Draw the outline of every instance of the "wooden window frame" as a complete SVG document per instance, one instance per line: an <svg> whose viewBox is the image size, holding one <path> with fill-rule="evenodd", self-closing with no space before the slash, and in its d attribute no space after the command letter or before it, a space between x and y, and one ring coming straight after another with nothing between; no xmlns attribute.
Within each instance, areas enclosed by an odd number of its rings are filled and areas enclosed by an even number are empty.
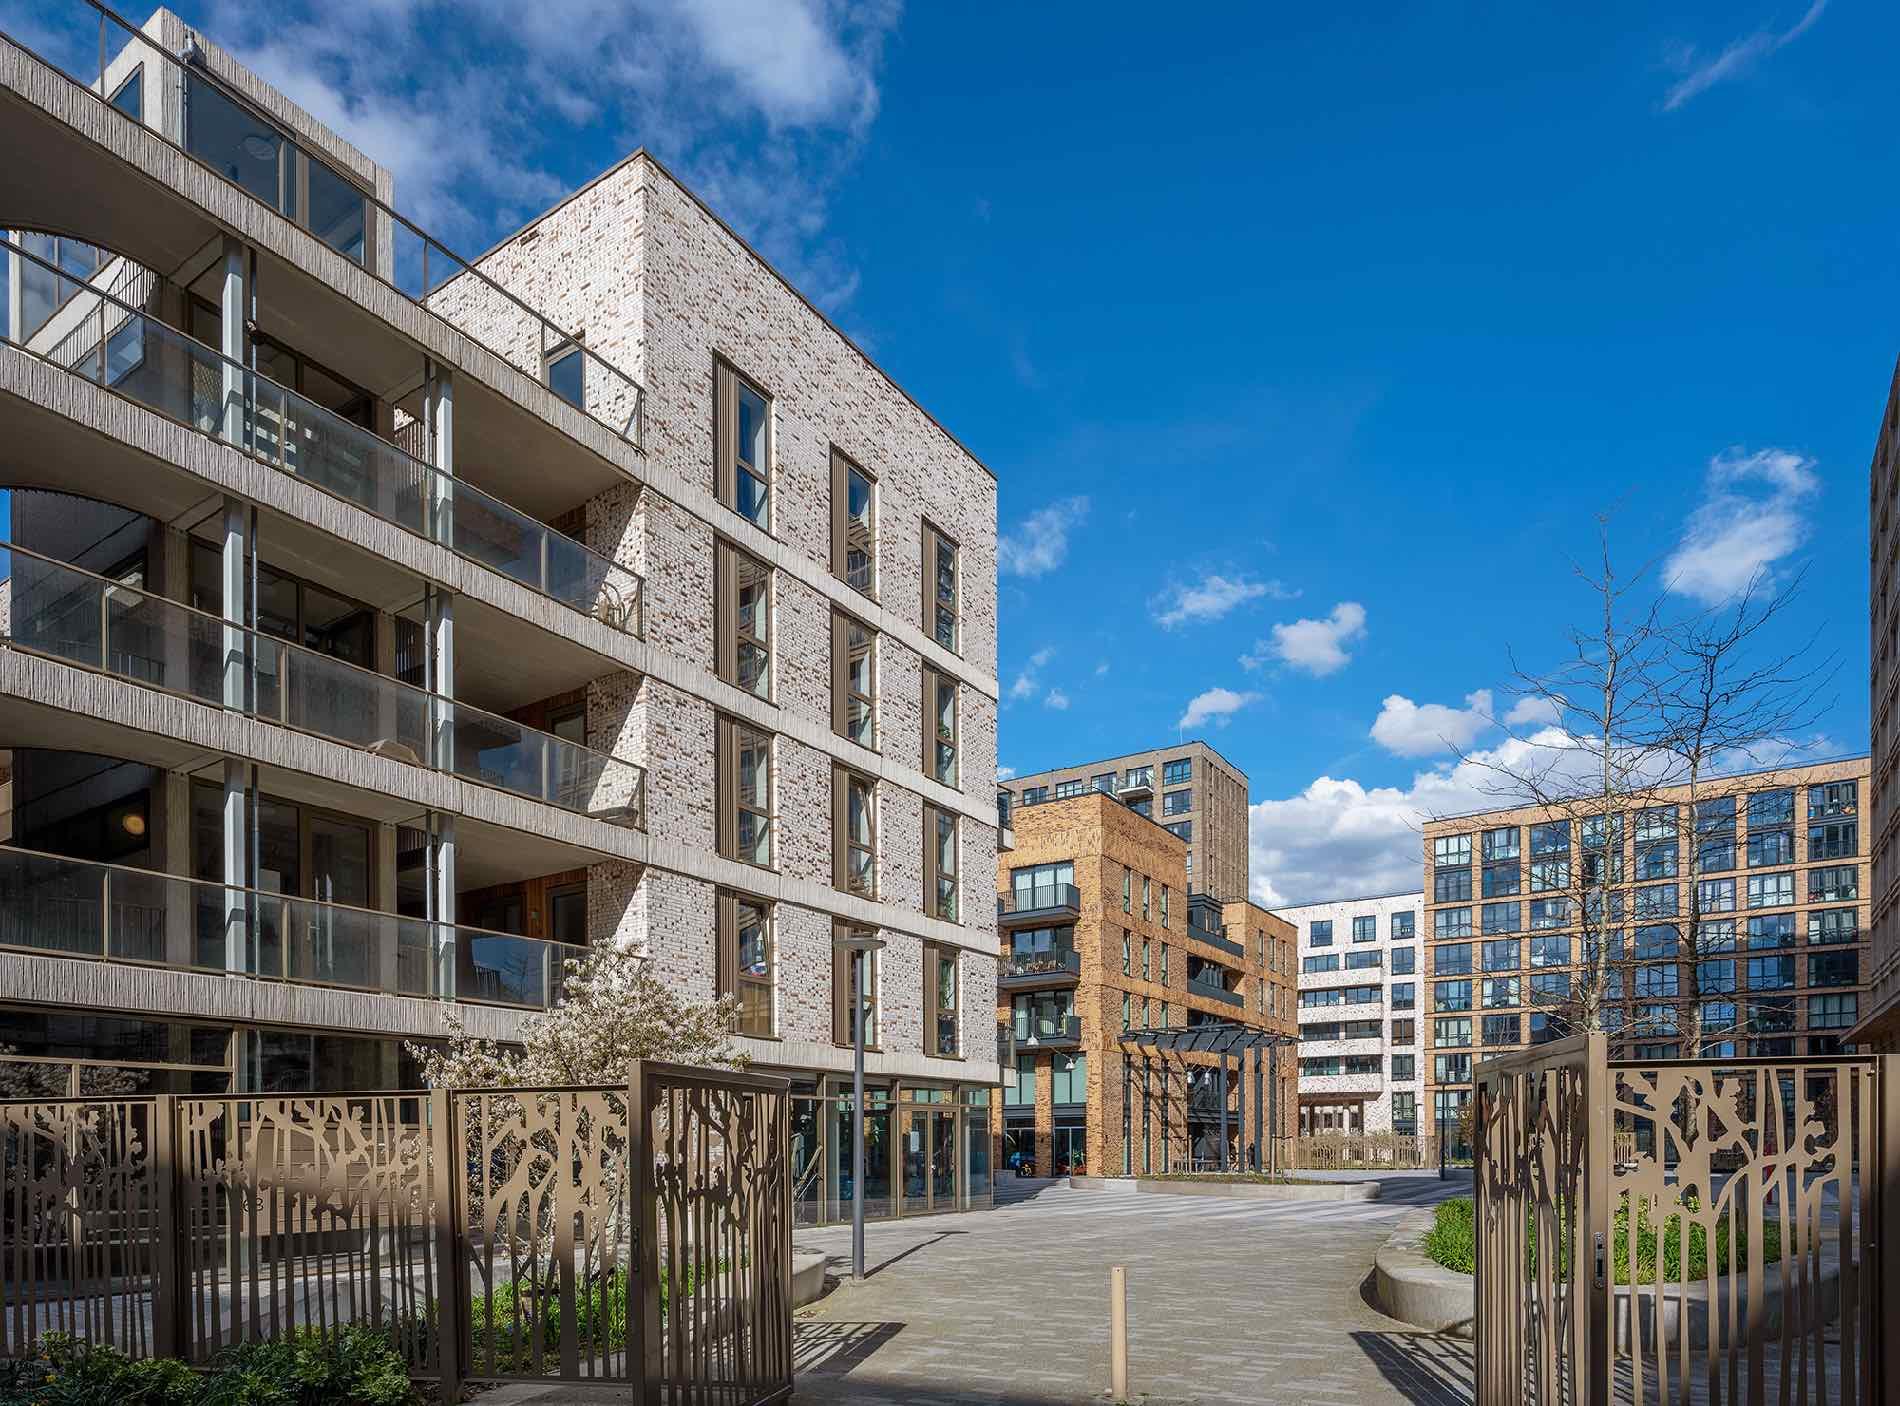
<svg viewBox="0 0 1900 1406"><path fill-rule="evenodd" d="M736 514L770 535L775 517L772 466L774 454L773 397L724 358L716 355L714 362L713 425L715 498ZM765 508L763 523L743 513L739 506L738 479L740 471L739 446L739 392L742 385L765 403L765 464L746 468L747 473L762 483Z"/></svg>
<svg viewBox="0 0 1900 1406"><path fill-rule="evenodd" d="M952 654L961 656L961 549L959 543L926 518L923 523L922 558L922 599L921 624L926 637ZM951 593L948 605L952 643L945 644L938 631L938 612L945 604L940 595L941 547L948 547L951 559Z"/></svg>
<svg viewBox="0 0 1900 1406"><path fill-rule="evenodd" d="M754 1038L777 1039L776 1000L778 957L776 946L776 906L772 901L721 888L716 894L716 993L721 997L733 996L741 998L741 1011L735 1033ZM740 909L743 904L759 909L764 935L766 976L762 979L746 972L740 960ZM764 991L765 1029L748 1027L743 1000L748 988Z"/></svg>
<svg viewBox="0 0 1900 1406"><path fill-rule="evenodd" d="M877 533L878 481L874 475L833 445L830 452L831 506L830 570L835 577L874 601L877 597ZM854 521L849 510L850 479L853 472L861 477L869 489L868 524L859 532L854 534ZM849 563L850 549L862 545L867 562L863 584L852 580Z"/></svg>
<svg viewBox="0 0 1900 1406"><path fill-rule="evenodd" d="M952 812L926 801L923 810L924 883L925 912L928 916L950 922L959 922L960 840L959 818ZM944 821L950 823L949 848L952 865L947 872L942 868L939 838ZM945 912L943 884L947 880L949 884L949 912Z"/></svg>
<svg viewBox="0 0 1900 1406"><path fill-rule="evenodd" d="M831 626L831 697L832 727L835 734L870 750L876 751L878 739L876 709L878 632L846 612L833 610ZM852 664L851 633L853 629L863 631L866 642L866 676L870 692L862 694L853 691L851 686ZM851 713L853 704L861 704L865 723L862 737L853 735Z"/></svg>
<svg viewBox="0 0 1900 1406"><path fill-rule="evenodd" d="M960 768L960 685L954 676L925 665L921 669L923 715L922 724L922 765L925 775L945 786L957 787ZM942 693L947 687L951 701L948 739L943 736L939 704ZM949 751L948 778L939 764L940 751L945 746Z"/></svg>
<svg viewBox="0 0 1900 1406"><path fill-rule="evenodd" d="M869 931L865 926L835 919L833 923L832 972L832 1043L850 1049L854 1042L849 1021L852 972L861 954L838 946L838 938L857 932ZM867 993L870 1009L866 1025L866 1051L880 1049L881 1019L879 951L870 951L862 954L868 965Z"/></svg>
<svg viewBox="0 0 1900 1406"><path fill-rule="evenodd" d="M716 847L721 856L764 869L774 869L776 857L776 819L774 803L775 762L773 736L735 718L719 715L715 727ZM739 791L739 760L746 736L763 739L765 763L763 810L741 802ZM767 858L763 861L739 852L739 818L742 809L760 817L764 833Z"/></svg>
<svg viewBox="0 0 1900 1406"><path fill-rule="evenodd" d="M834 888L850 893L874 902L878 891L878 793L875 779L835 763L832 770L832 803L831 820ZM864 788L867 833L862 846L853 842L849 825L851 788L855 785ZM860 850L866 855L865 873L869 882L861 886L854 883L853 852Z"/></svg>
<svg viewBox="0 0 1900 1406"><path fill-rule="evenodd" d="M957 948L935 944L926 944L924 948L924 1023L925 1053L933 1058L960 1059L961 975ZM951 1045L947 1050L942 1043L939 1004L942 995L941 980L941 964L948 960L952 974L952 1003L949 1010L952 1033Z"/></svg>
<svg viewBox="0 0 1900 1406"><path fill-rule="evenodd" d="M769 702L773 698L774 662L772 639L775 610L775 577L771 567L724 538L714 537L714 670L718 678L749 694ZM757 572L762 582L761 608L764 618L762 631L757 628L760 611L754 610L754 628L748 629L742 624L741 594L747 567ZM763 688L743 682L740 665L742 647L749 644L764 661L757 680Z"/></svg>

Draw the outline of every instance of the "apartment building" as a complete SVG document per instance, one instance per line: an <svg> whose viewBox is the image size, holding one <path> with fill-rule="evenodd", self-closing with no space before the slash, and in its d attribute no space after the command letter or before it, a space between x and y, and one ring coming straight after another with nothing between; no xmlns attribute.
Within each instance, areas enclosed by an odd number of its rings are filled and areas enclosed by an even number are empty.
<svg viewBox="0 0 1900 1406"><path fill-rule="evenodd" d="M1292 931L1276 917L1243 902L1226 906L1186 889L1186 842L1101 789L1016 810L1014 847L996 876L1001 962L997 1012L1016 1048L1015 1078L1006 1080L996 1120L1001 1164L1046 1175L1088 1171L1106 1175L1130 1175L1221 1163L1223 1131L1229 1166L1267 1156L1257 1130L1287 1123L1294 1082L1290 1050L1267 1050L1257 1036L1277 1034L1290 1047L1293 1028Z"/></svg>
<svg viewBox="0 0 1900 1406"><path fill-rule="evenodd" d="M1694 1057L1683 1028L1699 1017L1703 1057L1825 1055L1846 1047L1866 988L1869 863L1860 835L1861 805L1868 791L1869 759L1860 758L1737 775L1688 788L1660 788L1610 823L1533 808L1506 809L1430 821L1424 826L1425 920L1427 931L1427 1080L1433 1120L1452 1120L1470 1092L1472 1065L1493 1054L1557 1039L1575 1029L1586 994L1601 994L1602 1021L1618 1048L1636 1058Z"/></svg>
<svg viewBox="0 0 1900 1406"><path fill-rule="evenodd" d="M986 1205L995 1085L996 482L989 471L655 159L638 151L470 264L391 211L392 175L165 10L134 32L106 18L99 71L69 75L14 38L0 37L8 318L0 365L0 485L9 496L0 709L6 803L0 847L0 1037L15 1075L78 1088L260 1092L414 1085L402 1041L441 1039L453 1012L473 1034L507 1042L558 996L565 959L604 945L639 951L685 996L740 998L743 1044L758 1066L793 1077L799 1215L811 1219ZM848 1174L850 1046L860 1018L870 1047L871 1162L862 1188ZM835 940L867 931L885 939L861 991Z"/></svg>
<svg viewBox="0 0 1900 1406"><path fill-rule="evenodd" d="M1870 474L1871 781L1867 800L1870 832L1872 926L1867 1006L1854 1037L1867 1048L1900 1053L1900 695L1900 533L1900 366L1897 362L1876 440Z"/></svg>
<svg viewBox="0 0 1900 1406"><path fill-rule="evenodd" d="M1275 910L1297 932L1299 971L1298 1133L1388 1133L1414 1137L1420 1133L1424 1048L1419 1007L1420 938L1424 894L1414 892L1362 899L1326 901Z"/></svg>
<svg viewBox="0 0 1900 1406"><path fill-rule="evenodd" d="M1198 740L1086 764L1052 769L1014 778L998 787L1012 810L1096 791L1119 797L1139 814L1156 820L1187 844L1187 890L1232 901L1248 896L1248 783L1246 775L1206 743Z"/></svg>

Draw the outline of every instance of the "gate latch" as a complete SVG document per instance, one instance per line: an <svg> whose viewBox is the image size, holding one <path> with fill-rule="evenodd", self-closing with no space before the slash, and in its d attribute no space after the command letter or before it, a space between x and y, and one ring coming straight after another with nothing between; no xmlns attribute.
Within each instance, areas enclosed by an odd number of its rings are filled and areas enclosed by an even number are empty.
<svg viewBox="0 0 1900 1406"><path fill-rule="evenodd" d="M1605 1287L1607 1271L1606 1258L1606 1236L1604 1232L1599 1231L1594 1234L1595 1287L1600 1289Z"/></svg>

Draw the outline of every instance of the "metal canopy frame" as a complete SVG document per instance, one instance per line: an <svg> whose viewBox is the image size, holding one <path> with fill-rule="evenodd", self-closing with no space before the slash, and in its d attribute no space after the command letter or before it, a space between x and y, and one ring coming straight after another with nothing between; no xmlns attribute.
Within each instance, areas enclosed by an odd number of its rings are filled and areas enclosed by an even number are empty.
<svg viewBox="0 0 1900 1406"><path fill-rule="evenodd" d="M1240 1159L1273 1174L1278 1171L1277 1134L1279 1111L1278 1048L1298 1044L1297 1037L1227 1020L1179 1028L1124 1030L1117 1037L1123 1053L1123 1145L1127 1174L1132 1173L1133 1093L1131 1051L1142 1052L1143 1144L1146 1148L1152 1096L1148 1077L1151 1053L1162 1056L1161 1112L1163 1171L1167 1171L1168 1143L1167 1109L1169 1093L1167 1055L1209 1054L1218 1058L1219 1079L1220 1171L1228 1171L1228 1084L1230 1059L1236 1061L1243 1113L1250 1055L1254 1086L1254 1141L1250 1150L1242 1148ZM1262 1128L1266 1130L1264 1158L1260 1147ZM1267 1088L1263 1090L1263 1062L1267 1064Z"/></svg>

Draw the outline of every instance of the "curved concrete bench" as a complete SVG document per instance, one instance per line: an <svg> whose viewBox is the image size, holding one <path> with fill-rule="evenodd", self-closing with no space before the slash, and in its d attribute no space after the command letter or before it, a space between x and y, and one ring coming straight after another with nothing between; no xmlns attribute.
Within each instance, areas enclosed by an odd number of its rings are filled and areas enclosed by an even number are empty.
<svg viewBox="0 0 1900 1406"><path fill-rule="evenodd" d="M794 1250L792 1260L792 1305L794 1309L805 1306L821 1297L825 1291L826 1271L830 1258L823 1252Z"/></svg>
<svg viewBox="0 0 1900 1406"><path fill-rule="evenodd" d="M1472 1338L1475 1314L1475 1278L1443 1268L1424 1256L1420 1242L1433 1225L1435 1212L1428 1208L1407 1213L1396 1231L1374 1255L1374 1298L1379 1309L1390 1317L1427 1330L1465 1339Z"/></svg>
<svg viewBox="0 0 1900 1406"><path fill-rule="evenodd" d="M1377 1200L1382 1192L1378 1182L1301 1183L1285 1184L1210 1181L1198 1182L1136 1178L1107 1178L1072 1175L1069 1179L1072 1188L1112 1192L1204 1196L1273 1201L1339 1202Z"/></svg>

